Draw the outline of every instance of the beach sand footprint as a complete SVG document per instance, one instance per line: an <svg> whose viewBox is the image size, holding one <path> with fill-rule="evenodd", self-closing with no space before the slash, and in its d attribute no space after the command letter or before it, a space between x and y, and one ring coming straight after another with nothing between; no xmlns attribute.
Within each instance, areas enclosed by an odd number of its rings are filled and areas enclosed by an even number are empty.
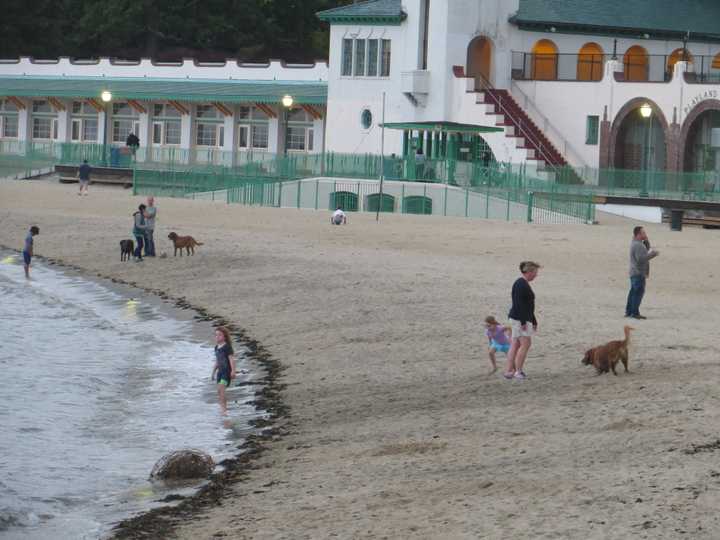
<svg viewBox="0 0 720 540"><path fill-rule="evenodd" d="M384 445L374 450L370 451L370 455L376 457L400 455L412 455L423 454L442 451L447 448L447 443L430 441L425 442L419 441L408 441L406 442Z"/></svg>

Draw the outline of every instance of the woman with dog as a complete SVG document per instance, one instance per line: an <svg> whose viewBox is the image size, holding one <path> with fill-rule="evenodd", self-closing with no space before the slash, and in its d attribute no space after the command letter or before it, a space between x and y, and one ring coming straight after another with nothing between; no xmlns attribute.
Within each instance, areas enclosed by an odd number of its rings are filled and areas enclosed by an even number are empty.
<svg viewBox="0 0 720 540"><path fill-rule="evenodd" d="M526 375L523 369L528 352L531 346L533 334L537 331L538 325L535 315L535 296L530 284L537 276L538 272L541 267L538 263L530 261L522 261L519 266L522 276L515 281L512 288L512 306L509 313L509 317L511 325L511 345L507 357L507 369L503 376L507 379L525 380Z"/></svg>
<svg viewBox="0 0 720 540"><path fill-rule="evenodd" d="M133 234L136 240L136 247L134 253L134 259L137 263L143 260L142 254L144 243L146 227L145 214L146 205L140 204L137 211L133 214L134 223L133 228Z"/></svg>
<svg viewBox="0 0 720 540"><path fill-rule="evenodd" d="M217 384L218 398L222 414L227 414L227 401L225 392L226 388L230 386L231 381L236 377L236 364L230 336L228 328L222 327L218 327L215 331L215 335L216 345L214 350L216 360L211 376L211 380L215 380Z"/></svg>

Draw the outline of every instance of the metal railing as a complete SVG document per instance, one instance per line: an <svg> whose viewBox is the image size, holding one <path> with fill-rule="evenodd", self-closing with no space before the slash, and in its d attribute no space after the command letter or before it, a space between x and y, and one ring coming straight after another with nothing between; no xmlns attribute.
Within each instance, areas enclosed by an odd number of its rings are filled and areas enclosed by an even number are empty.
<svg viewBox="0 0 720 540"><path fill-rule="evenodd" d="M716 84L720 83L720 55L714 56L693 56L690 70L685 72L685 81L691 84Z"/></svg>
<svg viewBox="0 0 720 540"><path fill-rule="evenodd" d="M609 59L607 55L594 54L540 53L513 51L511 77L514 80L555 81L562 82L598 82L602 80L605 61ZM626 82L669 82L673 76L673 71L670 63L671 55L626 55L619 57L623 64L623 74L620 80Z"/></svg>

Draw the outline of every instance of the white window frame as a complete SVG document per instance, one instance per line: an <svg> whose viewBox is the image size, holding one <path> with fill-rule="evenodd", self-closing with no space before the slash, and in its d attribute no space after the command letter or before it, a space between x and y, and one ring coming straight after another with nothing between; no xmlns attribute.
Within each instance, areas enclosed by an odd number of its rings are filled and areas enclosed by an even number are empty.
<svg viewBox="0 0 720 540"><path fill-rule="evenodd" d="M238 138L238 149L246 151L251 149L252 145L251 140L252 128L251 124L247 123L239 123L238 126L237 136ZM245 143L244 147L242 144L242 140L241 133L244 129L246 132Z"/></svg>
<svg viewBox="0 0 720 540"><path fill-rule="evenodd" d="M81 142L83 139L82 125L83 121L81 118L72 118L71 123L70 136L71 142ZM76 125L77 127L77 137L76 134Z"/></svg>
<svg viewBox="0 0 720 540"><path fill-rule="evenodd" d="M164 146L165 140L165 124L163 120L152 121L152 136L151 143L153 147ZM160 132L159 142L156 141L155 134L155 128L159 126Z"/></svg>
<svg viewBox="0 0 720 540"><path fill-rule="evenodd" d="M195 146L198 148L224 148L224 123L220 122L206 122L200 121L196 123L194 138L195 142ZM200 124L207 125L215 125L215 145L205 145L197 143L197 129Z"/></svg>

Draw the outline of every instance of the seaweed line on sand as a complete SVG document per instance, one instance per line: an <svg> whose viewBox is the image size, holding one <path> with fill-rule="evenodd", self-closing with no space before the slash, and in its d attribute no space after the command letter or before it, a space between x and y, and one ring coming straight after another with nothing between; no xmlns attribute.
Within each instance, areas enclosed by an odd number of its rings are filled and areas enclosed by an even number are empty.
<svg viewBox="0 0 720 540"><path fill-rule="evenodd" d="M145 288L135 283L96 272L96 277L119 284L135 287L157 296L181 309L189 309L199 314L194 319L208 322L215 326L226 326L235 340L247 348L246 356L264 368L265 376L254 384L258 386L253 404L257 410L264 410L269 417L250 421L251 425L260 430L258 434L249 435L244 443L238 447L240 454L219 463L224 469L212 474L207 483L200 487L196 493L187 497L170 496L163 502L181 501L175 505L158 507L121 521L112 529L112 539L124 540L172 538L173 529L178 524L194 517L205 509L215 506L229 491L233 485L243 480L253 468L253 462L269 449L268 443L285 434L286 430L276 425L278 419L290 417L289 407L283 402L281 393L285 386L279 382L283 368L279 362L271 357L261 344L245 335L245 331L221 316L215 315L202 307L192 305L183 297L174 297L161 290ZM89 275L89 270L59 259L45 257L38 255L34 257L49 264L71 269ZM19 253L19 250L0 244L0 248Z"/></svg>

